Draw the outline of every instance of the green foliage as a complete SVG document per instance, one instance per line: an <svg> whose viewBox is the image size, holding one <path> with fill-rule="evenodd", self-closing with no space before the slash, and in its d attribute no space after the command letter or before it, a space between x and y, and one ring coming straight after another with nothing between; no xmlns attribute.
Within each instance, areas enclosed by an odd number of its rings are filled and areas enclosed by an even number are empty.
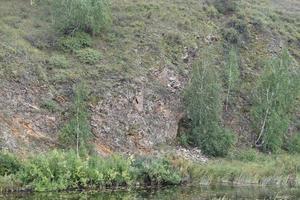
<svg viewBox="0 0 300 200"><path fill-rule="evenodd" d="M256 142L256 145L262 147L263 152L277 152L282 148L284 136L287 132L289 127L291 116L290 112L292 111L299 96L300 89L299 87L300 79L299 73L292 68L291 58L286 50L281 56L281 58L270 61L265 68L263 73L258 82L253 94L253 105L251 113L253 125L258 135Z"/></svg>
<svg viewBox="0 0 300 200"><path fill-rule="evenodd" d="M104 29L108 27L111 21L110 12L108 1L104 0L53 0L48 2L50 5L50 10L55 28L59 31L63 33L72 33L78 31L82 31L93 34L98 34Z"/></svg>
<svg viewBox="0 0 300 200"><path fill-rule="evenodd" d="M180 135L178 139L179 142L181 146L187 147L189 144L190 139L188 134L184 133Z"/></svg>
<svg viewBox="0 0 300 200"><path fill-rule="evenodd" d="M65 57L66 56L60 55L56 55L52 56L49 60L49 64L57 68L67 68L69 66L69 62L68 61Z"/></svg>
<svg viewBox="0 0 300 200"><path fill-rule="evenodd" d="M239 18L233 17L232 17L228 23L227 25L232 28L233 28L239 32L240 34L245 33L249 32L248 31L248 28L246 23L245 20Z"/></svg>
<svg viewBox="0 0 300 200"><path fill-rule="evenodd" d="M300 133L296 133L296 134L289 138L286 145L285 144L285 148L286 148L288 152L293 153L300 153Z"/></svg>
<svg viewBox="0 0 300 200"><path fill-rule="evenodd" d="M22 166L18 158L14 156L14 155L7 152L0 152L0 176L8 175L12 174L16 174L21 168Z"/></svg>
<svg viewBox="0 0 300 200"><path fill-rule="evenodd" d="M193 129L192 134L192 138L196 140L195 141L196 145L200 147L204 154L211 156L219 157L223 157L227 155L235 140L234 133L233 135L232 131L226 129L222 129L219 125L212 123L211 122L210 127L211 128L201 127L197 127Z"/></svg>
<svg viewBox="0 0 300 200"><path fill-rule="evenodd" d="M89 65L95 64L100 60L101 56L101 54L97 51L90 48L86 48L81 50L76 51L76 55L80 62L86 64L91 64Z"/></svg>
<svg viewBox="0 0 300 200"><path fill-rule="evenodd" d="M62 129L60 132L59 138L62 143L69 146L76 146L77 148L77 154L78 152L80 147L85 147L91 135L91 128L89 122L89 115L86 101L88 96L88 90L84 84L80 83L74 89L75 96L74 97L74 104L71 109L71 118L68 122Z"/></svg>
<svg viewBox="0 0 300 200"><path fill-rule="evenodd" d="M74 52L83 48L89 47L92 45L92 41L91 37L87 34L82 32L76 32L75 34L67 36L61 38L58 43L60 48L61 49L66 52Z"/></svg>
<svg viewBox="0 0 300 200"><path fill-rule="evenodd" d="M222 110L221 104L222 100L220 95L221 93L221 87L219 81L218 83L219 78L214 69L204 60L202 63L197 62L194 66L192 74L192 78L190 83L186 90L185 95L185 101L189 117L192 119L192 126L193 128L191 136L191 142L195 145L201 148L204 153L208 155L215 156L225 156L232 145L234 140L232 133L224 129L220 125L220 118Z"/></svg>
<svg viewBox="0 0 300 200"><path fill-rule="evenodd" d="M233 47L229 52L228 56L228 60L225 67L225 81L227 89L226 100L225 106L227 111L227 107L229 103L232 91L233 91L237 88L237 84L239 80L240 76L239 66L238 61L238 56L236 51Z"/></svg>
<svg viewBox="0 0 300 200"><path fill-rule="evenodd" d="M174 168L168 160L157 158L139 158L135 160L131 157L126 158L118 155L114 155L106 158L102 158L98 156L78 157L74 151L63 152L61 151L51 151L51 152L32 157L25 163L25 167L19 172L18 177L24 185L28 186L35 191L77 189L90 188L97 188L105 186L129 186L138 181L142 181L146 184L178 184L182 180L178 169Z"/></svg>
<svg viewBox="0 0 300 200"><path fill-rule="evenodd" d="M35 191L58 190L89 188L94 188L107 185L125 185L129 184L131 180L130 169L131 160L118 156L114 156L104 159L97 156L85 157L78 157L74 151L65 152L57 151L53 151L46 154L42 154L38 156L30 158L19 175L21 181L26 185L30 185Z"/></svg>
<svg viewBox="0 0 300 200"><path fill-rule="evenodd" d="M238 44L240 42L239 33L236 29L232 28L226 28L222 30L222 34L224 39L225 39L225 41L231 44Z"/></svg>
<svg viewBox="0 0 300 200"><path fill-rule="evenodd" d="M209 17L217 17L219 14L218 10L216 9L214 5L208 5L204 7L204 11L206 12Z"/></svg>
<svg viewBox="0 0 300 200"><path fill-rule="evenodd" d="M163 158L150 158L140 157L135 160L133 164L134 169L134 173L137 179L146 184L157 185L163 185L178 184L181 182L181 178L179 170L172 166L170 162L167 160Z"/></svg>

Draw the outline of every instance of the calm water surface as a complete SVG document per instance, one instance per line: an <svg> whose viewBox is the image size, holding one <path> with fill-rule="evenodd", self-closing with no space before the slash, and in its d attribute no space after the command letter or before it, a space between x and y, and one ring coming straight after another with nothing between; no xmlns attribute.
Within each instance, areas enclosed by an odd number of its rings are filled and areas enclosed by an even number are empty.
<svg viewBox="0 0 300 200"><path fill-rule="evenodd" d="M185 187L172 187L155 190L122 191L113 191L91 192L74 192L52 193L16 194L5 195L0 196L0 199L17 200L56 200L60 199L75 200L83 200L87 199L96 200L140 200L144 199L159 200L187 200L210 199L220 199L224 200L229 199L289 199L300 199L300 188L291 189L273 188L251 187L232 187L228 186L206 187L187 186Z"/></svg>

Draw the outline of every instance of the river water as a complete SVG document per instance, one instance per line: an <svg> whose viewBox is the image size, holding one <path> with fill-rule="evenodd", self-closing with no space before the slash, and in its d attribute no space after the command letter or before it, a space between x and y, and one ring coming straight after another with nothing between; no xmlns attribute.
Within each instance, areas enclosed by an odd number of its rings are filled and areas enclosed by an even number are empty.
<svg viewBox="0 0 300 200"><path fill-rule="evenodd" d="M87 199L94 200L140 200L144 199L159 200L187 200L210 199L216 200L239 199L275 199L300 199L300 188L291 189L283 188L255 187L242 187L220 186L213 187L193 186L178 187L172 187L157 189L126 191L116 191L86 192L71 192L49 193L39 193L29 194L23 193L4 195L0 195L0 199L17 200L57 200L62 199L73 200L83 200Z"/></svg>

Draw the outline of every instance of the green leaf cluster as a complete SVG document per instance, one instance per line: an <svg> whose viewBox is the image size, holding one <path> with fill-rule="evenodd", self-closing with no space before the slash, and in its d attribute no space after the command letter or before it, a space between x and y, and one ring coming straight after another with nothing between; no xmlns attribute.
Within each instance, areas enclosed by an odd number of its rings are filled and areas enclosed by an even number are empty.
<svg viewBox="0 0 300 200"><path fill-rule="evenodd" d="M288 130L292 117L291 113L296 103L300 93L300 77L298 72L292 66L292 61L290 56L287 51L284 51L280 58L270 61L266 66L261 77L259 78L257 86L254 90L253 95L253 106L251 111L253 126L258 134L256 142L257 146L261 147L264 152L278 152L283 146L284 142L284 138L288 132Z"/></svg>

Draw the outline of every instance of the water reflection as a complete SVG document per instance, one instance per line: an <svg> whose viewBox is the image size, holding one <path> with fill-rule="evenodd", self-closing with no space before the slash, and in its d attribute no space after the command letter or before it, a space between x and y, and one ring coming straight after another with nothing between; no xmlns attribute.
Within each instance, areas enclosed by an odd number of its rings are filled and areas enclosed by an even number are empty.
<svg viewBox="0 0 300 200"><path fill-rule="evenodd" d="M295 189L264 188L260 187L232 187L228 186L208 187L203 187L187 186L185 187L173 187L165 188L157 190L146 190L124 191L114 191L92 192L74 192L52 193L19 194L0 196L0 199L19 200L58 200L62 199L73 200L87 200L85 199L94 200L140 200L144 199L159 200L176 200L174 199L183 200L214 199L220 199L224 200L229 199L273 199L300 199L300 190L295 188Z"/></svg>

